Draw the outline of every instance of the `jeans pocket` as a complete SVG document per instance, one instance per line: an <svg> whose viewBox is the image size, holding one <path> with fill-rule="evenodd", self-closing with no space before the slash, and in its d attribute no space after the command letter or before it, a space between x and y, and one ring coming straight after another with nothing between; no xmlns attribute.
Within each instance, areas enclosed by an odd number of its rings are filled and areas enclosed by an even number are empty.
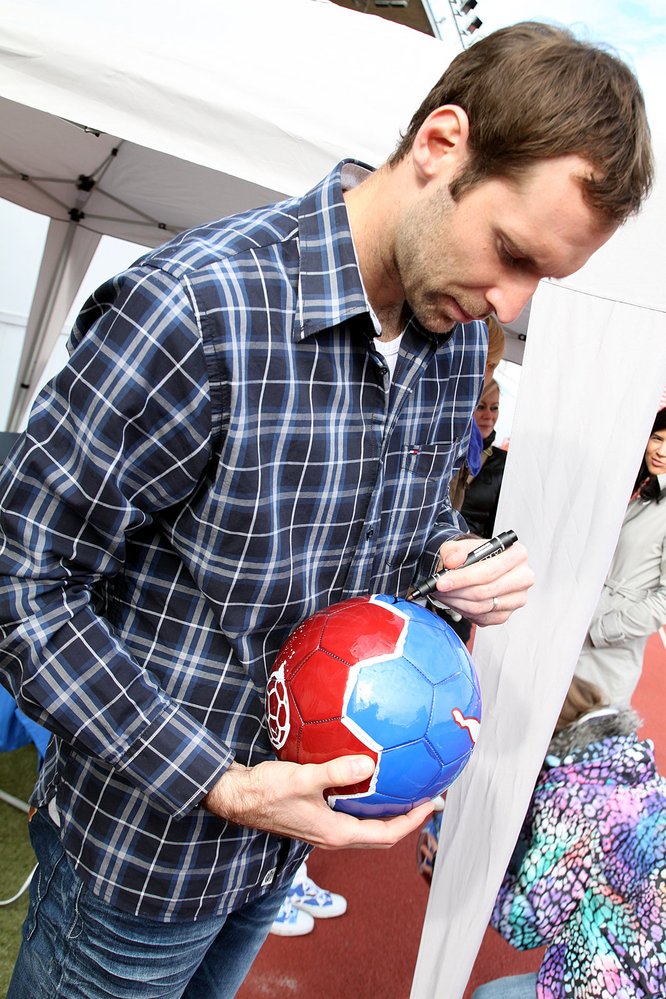
<svg viewBox="0 0 666 999"><path fill-rule="evenodd" d="M30 888L30 906L24 923L23 934L25 940L30 941L36 931L52 886L57 886L57 890L70 898L77 895L80 883L69 867L64 851L60 842L59 833L44 809L38 809L29 824L30 839L38 862L37 869ZM70 934L79 918L77 908L75 903L69 910L74 918L74 923L69 930Z"/></svg>

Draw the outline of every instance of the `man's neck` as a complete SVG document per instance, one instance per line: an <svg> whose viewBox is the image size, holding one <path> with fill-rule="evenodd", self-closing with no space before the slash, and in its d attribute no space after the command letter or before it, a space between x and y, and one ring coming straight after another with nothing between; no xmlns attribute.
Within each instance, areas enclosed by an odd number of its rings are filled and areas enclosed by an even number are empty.
<svg viewBox="0 0 666 999"><path fill-rule="evenodd" d="M406 307L404 302L400 305L387 307L377 310L376 314L380 324L382 332L379 339L384 342L389 342L395 339L402 334L406 321Z"/></svg>
<svg viewBox="0 0 666 999"><path fill-rule="evenodd" d="M405 316L404 294L393 261L394 228L396 223L396 209L399 187L396 183L395 171L383 166L359 185L345 192L344 196L359 267L368 299L381 324L383 340L390 341L402 332Z"/></svg>

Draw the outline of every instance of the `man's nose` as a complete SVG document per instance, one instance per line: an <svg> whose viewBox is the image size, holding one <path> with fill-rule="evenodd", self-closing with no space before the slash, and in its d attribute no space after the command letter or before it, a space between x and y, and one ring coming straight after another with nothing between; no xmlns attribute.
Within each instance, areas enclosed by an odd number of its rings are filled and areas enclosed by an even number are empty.
<svg viewBox="0 0 666 999"><path fill-rule="evenodd" d="M486 296L497 318L500 323L509 323L515 320L534 293L539 283L539 278L527 274L513 279L494 289Z"/></svg>

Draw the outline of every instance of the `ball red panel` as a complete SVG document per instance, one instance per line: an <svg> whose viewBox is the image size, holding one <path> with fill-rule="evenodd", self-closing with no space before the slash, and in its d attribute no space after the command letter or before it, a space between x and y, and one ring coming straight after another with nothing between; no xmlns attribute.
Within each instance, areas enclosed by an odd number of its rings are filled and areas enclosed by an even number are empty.
<svg viewBox="0 0 666 999"><path fill-rule="evenodd" d="M349 667L322 649L318 649L304 661L303 668L293 671L289 687L291 696L298 706L300 716L303 722L314 722L341 717L341 706L344 701L346 686L348 681Z"/></svg>
<svg viewBox="0 0 666 999"><path fill-rule="evenodd" d="M369 604L367 597L358 597L328 608L328 615L321 638L321 646L351 665L370 658L391 653L395 650L402 631L406 628L406 622L395 615L389 609L377 604Z"/></svg>
<svg viewBox="0 0 666 999"><path fill-rule="evenodd" d="M301 726L299 733L298 762L305 763L322 763L340 756L349 755L367 755L372 757L376 762L378 754L369 743L360 739L337 719L317 724L309 724Z"/></svg>
<svg viewBox="0 0 666 999"><path fill-rule="evenodd" d="M299 625L292 633L278 654L273 669L277 669L281 664L285 668L287 675L291 676L298 669L311 653L319 649L321 637L327 618L327 611L323 610L315 614Z"/></svg>

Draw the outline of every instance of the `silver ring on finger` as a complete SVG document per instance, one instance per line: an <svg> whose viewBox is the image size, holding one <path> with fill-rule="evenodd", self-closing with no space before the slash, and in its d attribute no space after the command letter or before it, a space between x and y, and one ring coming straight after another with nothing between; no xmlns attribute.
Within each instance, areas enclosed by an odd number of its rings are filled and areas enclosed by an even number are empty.
<svg viewBox="0 0 666 999"><path fill-rule="evenodd" d="M492 597L492 610L491 612L499 611L500 610L498 601L496 597Z"/></svg>

